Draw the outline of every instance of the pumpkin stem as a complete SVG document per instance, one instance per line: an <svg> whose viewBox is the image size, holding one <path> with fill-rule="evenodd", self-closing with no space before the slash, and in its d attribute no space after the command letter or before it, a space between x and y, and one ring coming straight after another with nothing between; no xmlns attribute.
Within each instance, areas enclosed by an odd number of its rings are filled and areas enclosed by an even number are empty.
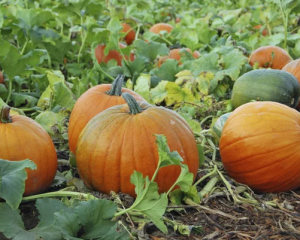
<svg viewBox="0 0 300 240"><path fill-rule="evenodd" d="M122 87L124 80L125 76L120 74L119 74L112 84L111 89L105 93L109 94L107 95L116 96L121 96L122 94Z"/></svg>
<svg viewBox="0 0 300 240"><path fill-rule="evenodd" d="M136 100L131 94L127 93L123 93L122 96L124 98L128 105L130 110L130 113L135 115L136 114L141 113L143 111L142 108L141 108Z"/></svg>
<svg viewBox="0 0 300 240"><path fill-rule="evenodd" d="M10 114L9 116L10 110L11 108L8 106L4 106L1 110L0 117L0 121L3 123L9 123L13 122L11 120Z"/></svg>

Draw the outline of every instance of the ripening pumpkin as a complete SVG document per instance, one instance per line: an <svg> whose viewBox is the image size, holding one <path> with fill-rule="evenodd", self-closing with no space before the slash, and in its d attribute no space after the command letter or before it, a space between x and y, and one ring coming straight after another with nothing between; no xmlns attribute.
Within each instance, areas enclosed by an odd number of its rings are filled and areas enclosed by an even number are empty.
<svg viewBox="0 0 300 240"><path fill-rule="evenodd" d="M131 42L133 42L135 38L135 34L136 34L135 32L130 25L126 23L122 23L121 25L123 26L123 30L122 28L121 32L127 33L125 37L124 38L125 42L129 45L133 43Z"/></svg>
<svg viewBox="0 0 300 240"><path fill-rule="evenodd" d="M262 31L262 35L265 36L269 35L268 34L268 32L267 28L264 28ZM260 30L262 26L261 24L254 26L253 29Z"/></svg>
<svg viewBox="0 0 300 240"><path fill-rule="evenodd" d="M156 23L158 24L154 24L149 30L151 32L156 33L154 34L158 34L162 31L168 31L166 32L170 33L174 27L172 25L165 23Z"/></svg>
<svg viewBox="0 0 300 240"><path fill-rule="evenodd" d="M169 54L168 56L163 56L158 59L158 67L159 67L168 59L174 59L178 61L179 61L179 65L183 64L180 62L181 56L185 54L183 50L182 52L183 49L172 49ZM200 57L200 53L198 51L194 51L193 54L189 48L184 48L184 50L190 52L195 59Z"/></svg>
<svg viewBox="0 0 300 240"><path fill-rule="evenodd" d="M28 117L20 115L9 115L10 109L8 106L1 109L0 124L0 158L3 159L13 161L18 161L28 159L32 160L37 166L36 170L27 169L27 179L25 182L25 190L24 194L25 196L39 193L45 191L50 185L54 179L57 169L57 157L55 148L51 138L45 130L35 121Z"/></svg>
<svg viewBox="0 0 300 240"><path fill-rule="evenodd" d="M153 106L147 103L138 102L128 93L123 93L123 97L127 100L127 104L120 105L107 109L96 116L86 125L79 138L77 146L76 157L77 165L80 176L88 187L109 194L110 191L127 193L135 197L134 185L130 183L130 177L134 170L141 172L145 176L153 177L159 158L157 150L156 139L155 134L162 134L166 136L171 151L178 151L184 161L188 166L190 172L194 174L194 180L199 166L199 160L196 142L193 133L188 124L180 115L173 111L163 107ZM160 169L155 180L158 184L159 192L165 192L174 184L180 173L180 167L172 165Z"/></svg>
<svg viewBox="0 0 300 240"><path fill-rule="evenodd" d="M286 65L284 67L282 70L286 71L290 73L295 76L299 83L300 85L300 59L296 59L298 60L294 60L290 62ZM296 109L300 110L300 100L296 108Z"/></svg>
<svg viewBox="0 0 300 240"><path fill-rule="evenodd" d="M268 68L277 69L281 70L284 66L292 60L287 52L283 49L279 47L275 46L264 46L259 48L252 52L252 53L249 60L249 64L253 67L255 63L258 63L258 67L263 68Z"/></svg>
<svg viewBox="0 0 300 240"><path fill-rule="evenodd" d="M99 63L103 62L106 63L112 59L114 59L116 60L118 65L121 66L122 64L122 55L116 50L111 50L107 53L109 54L105 56L104 51L106 45L100 44L102 45L98 45L95 49L95 56L98 62ZM128 60L133 61L134 59L134 54L132 53L131 52L130 57L126 56L124 57ZM120 48L124 48L127 46L119 42L119 46Z"/></svg>
<svg viewBox="0 0 300 240"><path fill-rule="evenodd" d="M255 191L260 193L267 192L280 192L292 190L300 187L300 146L299 142L300 136L300 114L295 110L285 105L274 102L252 102L243 105L234 110L228 118L224 126L221 137L219 146L222 162L229 176L239 182L247 185Z"/></svg>
<svg viewBox="0 0 300 240"><path fill-rule="evenodd" d="M122 88L124 77L125 76L119 75L112 84L103 84L95 86L91 88L83 94L80 97L76 102L70 116L69 123L68 131L69 145L70 150L74 155L76 152L76 147L79 135L88 122L95 116L106 109L116 105L124 104L125 100L121 96L123 92L128 92L134 96L137 100L141 101L145 101L140 95L127 88Z"/></svg>

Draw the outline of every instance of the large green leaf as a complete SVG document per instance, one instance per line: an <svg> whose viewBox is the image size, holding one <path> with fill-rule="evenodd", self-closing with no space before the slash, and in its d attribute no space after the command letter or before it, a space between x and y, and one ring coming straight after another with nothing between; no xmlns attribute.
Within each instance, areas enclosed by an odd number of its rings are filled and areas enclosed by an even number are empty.
<svg viewBox="0 0 300 240"><path fill-rule="evenodd" d="M27 179L27 175L26 168L32 169L36 169L36 164L29 160L28 159L20 161L12 161L0 159L0 197L6 200L7 204L13 208L13 209L17 209L21 201L23 194L25 190L25 180ZM1 144L1 139L0 142Z"/></svg>

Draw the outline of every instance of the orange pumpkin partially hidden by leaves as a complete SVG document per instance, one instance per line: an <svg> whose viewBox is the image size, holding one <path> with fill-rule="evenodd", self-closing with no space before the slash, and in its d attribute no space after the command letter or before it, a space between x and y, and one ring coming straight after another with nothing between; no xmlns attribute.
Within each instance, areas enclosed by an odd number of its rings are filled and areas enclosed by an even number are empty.
<svg viewBox="0 0 300 240"><path fill-rule="evenodd" d="M1 110L0 121L0 158L5 160L16 161L24 160L28 158L36 164L37 168L36 170L26 169L27 175L27 179L25 182L25 190L24 195L33 195L45 191L50 185L54 179L57 169L57 157L54 145L48 133L35 121L28 117L20 115L9 115L10 109L9 107L5 107Z"/></svg>
<svg viewBox="0 0 300 240"><path fill-rule="evenodd" d="M286 71L294 75L297 79L300 85L300 59L296 59L298 60L294 60L290 62L286 65L284 66L282 70ZM300 100L299 103L296 109L300 110Z"/></svg>
<svg viewBox="0 0 300 240"><path fill-rule="evenodd" d="M174 27L172 25L165 23L156 23L158 24L154 24L149 30L151 32L156 33L154 34L158 34L162 31L168 31L166 32L170 33Z"/></svg>
<svg viewBox="0 0 300 240"><path fill-rule="evenodd" d="M269 35L268 34L268 31L265 27L262 31L262 35L265 36ZM261 24L254 26L253 29L260 30L262 26Z"/></svg>
<svg viewBox="0 0 300 240"><path fill-rule="evenodd" d="M231 113L226 122L223 129L220 140L220 153L223 164L229 176L238 182L245 184L257 192L280 192L292 190L300 187L300 146L299 142L300 136L300 114L295 110L282 104L274 102L251 102L241 106Z"/></svg>
<svg viewBox="0 0 300 240"><path fill-rule="evenodd" d="M109 54L105 56L104 51L106 45L100 44L102 45L98 45L95 49L95 56L99 64L103 62L106 63L112 59L114 59L116 60L118 65L121 66L122 64L122 55L116 50L111 50L107 53ZM134 60L134 54L132 53L131 52L130 57L126 56L125 55L125 59L132 61ZM127 46L119 42L119 46L120 48L124 48Z"/></svg>
<svg viewBox="0 0 300 240"><path fill-rule="evenodd" d="M275 46L264 46L259 48L252 52L252 53L249 60L249 64L253 67L256 62L260 68L268 68L277 69L281 70L284 66L292 60L287 52L283 49L279 47Z"/></svg>
<svg viewBox="0 0 300 240"><path fill-rule="evenodd" d="M185 50L192 54L192 55L195 59L200 57L200 53L198 51L194 51L193 54L189 48L184 48L182 49L174 49L170 50L170 52L168 56L163 56L158 59L158 67L159 67L168 59L174 59L178 61L179 61L179 65L183 64L180 62L181 56L185 54L183 50Z"/></svg>
<svg viewBox="0 0 300 240"><path fill-rule="evenodd" d="M127 193L135 197L134 185L129 180L135 169L151 179L156 169L159 159L156 142L156 138L154 134L162 134L166 136L171 151L177 151L188 166L195 179L199 165L199 160L197 146L193 133L188 124L180 115L173 111L163 107L152 106L147 103L138 102L128 93L123 94L128 104L112 107L95 116L87 125L82 132L79 138L76 155L77 166L81 177L87 186L108 194L112 191ZM159 192L166 192L174 183L178 177L181 171L180 166L171 165L164 167L159 170L155 180L158 184Z"/></svg>
<svg viewBox="0 0 300 240"><path fill-rule="evenodd" d="M129 45L132 44L133 40L134 41L136 33L135 32L130 25L126 23L122 23L121 25L123 26L123 30L122 28L121 32L127 33L125 37L124 38L125 42Z"/></svg>
<svg viewBox="0 0 300 240"><path fill-rule="evenodd" d="M76 152L76 147L79 136L81 132L89 121L95 116L106 109L116 105L124 104L125 100L121 96L123 92L127 92L131 94L139 101L145 101L140 95L127 88L122 88L124 76L119 75L112 84L102 84L91 88L83 94L80 97L75 104L70 117L68 130L69 146L70 150L74 155Z"/></svg>

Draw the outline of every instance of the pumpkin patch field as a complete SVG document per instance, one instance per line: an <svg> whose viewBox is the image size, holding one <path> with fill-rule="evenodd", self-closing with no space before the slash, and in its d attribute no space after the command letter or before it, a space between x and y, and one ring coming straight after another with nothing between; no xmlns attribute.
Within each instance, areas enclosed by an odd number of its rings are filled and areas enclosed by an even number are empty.
<svg viewBox="0 0 300 240"><path fill-rule="evenodd" d="M105 1L87 0L5 0L0 2L0 239L24 240L127 239L300 239L300 0L226 0L222 1L212 0L109 0Z"/></svg>

